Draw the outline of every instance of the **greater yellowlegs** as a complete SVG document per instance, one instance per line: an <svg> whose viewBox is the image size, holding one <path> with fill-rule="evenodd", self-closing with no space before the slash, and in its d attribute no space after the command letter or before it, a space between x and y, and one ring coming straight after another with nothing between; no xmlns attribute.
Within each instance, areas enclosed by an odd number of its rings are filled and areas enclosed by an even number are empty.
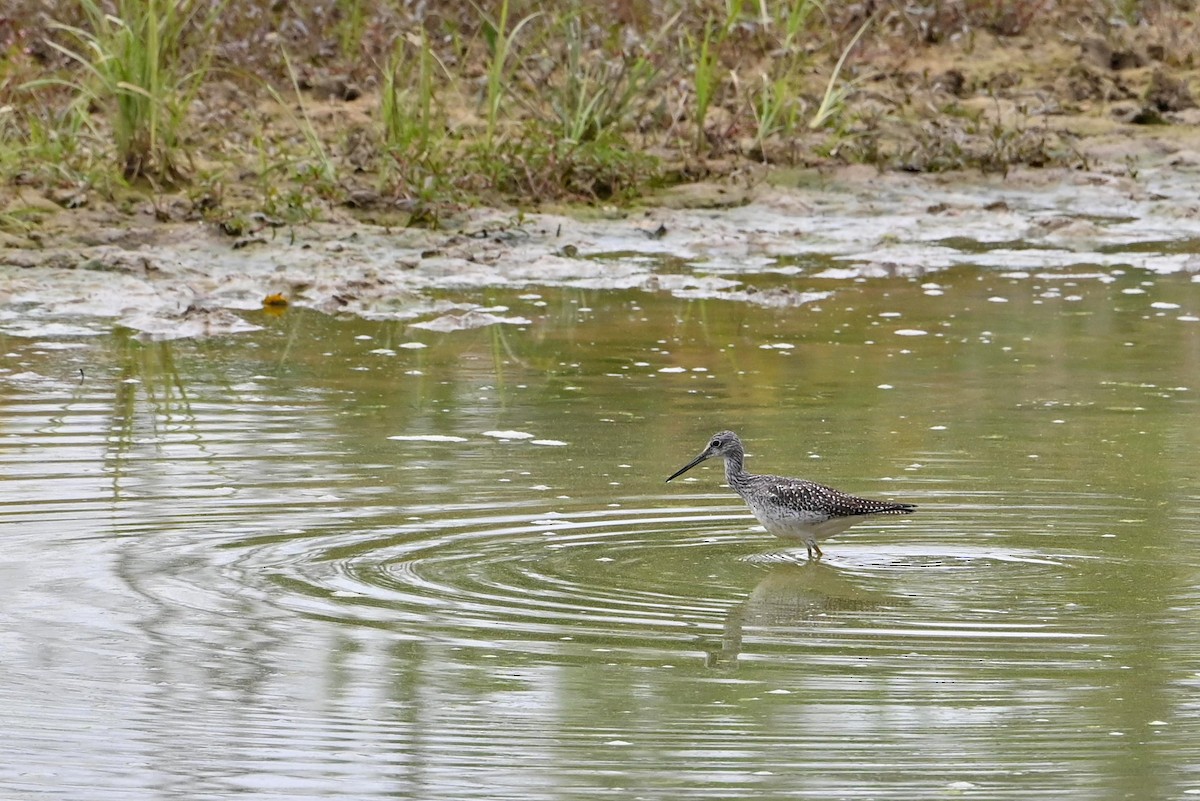
<svg viewBox="0 0 1200 801"><path fill-rule="evenodd" d="M668 478L669 482L709 458L720 457L725 460L725 475L727 484L741 496L760 523L771 533L784 539L801 541L806 545L809 558L819 558L823 555L816 542L838 534L869 516L910 514L917 508L914 504L866 499L849 495L833 488L809 480L748 473L744 468L744 448L738 436L733 431L722 431L712 436L703 452Z"/></svg>

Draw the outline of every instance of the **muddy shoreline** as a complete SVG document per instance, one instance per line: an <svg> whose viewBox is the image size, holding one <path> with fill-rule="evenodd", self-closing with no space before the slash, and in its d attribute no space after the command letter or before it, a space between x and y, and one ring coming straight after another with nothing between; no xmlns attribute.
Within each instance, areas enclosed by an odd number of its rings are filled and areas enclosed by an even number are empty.
<svg viewBox="0 0 1200 801"><path fill-rule="evenodd" d="M97 219L83 226L86 215L75 213L38 248L8 246L0 251L0 331L19 337L102 331L115 324L154 339L235 333L250 327L237 312L262 308L265 301L371 318L432 322L446 330L505 322L503 311L464 316L482 304L444 299L485 287L566 286L594 289L633 289L785 307L817 302L852 280L893 277L935 282L938 271L982 264L1017 275L1053 272L1101 280L1112 270L1200 274L1200 204L1194 199L1200 168L1180 149L1134 177L1093 171L1023 170L1003 178L960 175L913 176L864 168L778 173L752 187L706 184L677 187L636 208L588 209L586 214L520 214L510 210L471 209L445 221L442 230L388 227L348 219L298 226L264 227L250 237L232 238L211 224Z"/></svg>

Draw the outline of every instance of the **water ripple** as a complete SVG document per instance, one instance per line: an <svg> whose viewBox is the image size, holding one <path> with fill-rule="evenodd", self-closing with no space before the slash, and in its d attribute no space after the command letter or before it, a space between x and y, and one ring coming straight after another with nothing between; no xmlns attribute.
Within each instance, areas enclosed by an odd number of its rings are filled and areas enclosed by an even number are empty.
<svg viewBox="0 0 1200 801"><path fill-rule="evenodd" d="M1039 618L1040 603L1031 610L1010 608L1011 586L1069 582L1087 558L1067 550L1033 550L942 542L908 543L904 526L884 527L844 536L830 546L822 564L806 564L800 551L781 549L779 541L757 533L744 511L733 505L663 508L656 498L627 498L619 508L518 508L473 503L440 514L427 506L379 513L376 521L334 521L267 534L232 532L144 556L174 564L139 568L141 590L171 606L218 613L251 599L280 613L352 625L385 626L402 636L474 647L567 654L571 643L660 651L663 658L712 646L696 639L721 639L734 626L767 633L777 646L797 647L797 633L847 645L883 638L924 643L953 640L960 649L986 654L989 640L1067 641L1089 637L1082 620L1059 608L1052 623ZM974 604L962 604L963 581L971 588ZM396 526L386 522L397 517L418 518Z"/></svg>

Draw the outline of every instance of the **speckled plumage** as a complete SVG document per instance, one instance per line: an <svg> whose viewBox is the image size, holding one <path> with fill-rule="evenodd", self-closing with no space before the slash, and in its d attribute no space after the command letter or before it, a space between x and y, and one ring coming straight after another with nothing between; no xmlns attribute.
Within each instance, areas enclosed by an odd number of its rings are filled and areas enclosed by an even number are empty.
<svg viewBox="0 0 1200 801"><path fill-rule="evenodd" d="M706 449L692 461L669 477L668 482L710 457L722 457L725 461L726 481L744 500L760 523L771 533L782 538L804 542L810 558L819 558L822 553L816 542L840 533L868 516L910 514L917 508L913 504L874 500L852 496L825 485L802 479L747 473L744 467L744 449L738 436L732 431L722 431L712 436Z"/></svg>

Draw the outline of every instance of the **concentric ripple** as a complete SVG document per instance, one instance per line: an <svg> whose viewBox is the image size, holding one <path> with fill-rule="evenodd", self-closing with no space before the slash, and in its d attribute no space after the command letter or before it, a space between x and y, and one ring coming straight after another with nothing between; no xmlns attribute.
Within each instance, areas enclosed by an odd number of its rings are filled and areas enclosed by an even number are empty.
<svg viewBox="0 0 1200 801"><path fill-rule="evenodd" d="M824 636L845 644L885 636L916 642L953 639L984 654L989 639L1066 641L1090 637L1085 621L1059 609L1049 624L1040 601L1029 610L994 611L1010 605L1012 587L1036 584L1068 586L1088 558L1061 548L1042 550L952 542L956 539L979 543L984 535L961 530L948 537L922 533L914 543L909 522L863 528L829 542L823 562L809 565L799 551L761 532L743 509L720 496L702 496L671 506L661 497L628 497L612 508L594 508L572 501L547 506L470 504L411 507L351 521L325 520L268 534L228 535L205 544L210 566L187 572L156 570L157 584L142 589L172 605L213 612L254 599L279 615L385 628L405 638L566 657L598 643L665 659L709 649L703 641L727 632L731 624L770 628L776 646L800 630L809 638L814 618L826 622ZM961 517L963 527L987 526L987 515L971 515L964 507L936 512L944 520ZM963 606L962 582L972 587L973 604Z"/></svg>
<svg viewBox="0 0 1200 801"><path fill-rule="evenodd" d="M557 641L590 636L645 638L646 632L716 626L741 589L726 576L707 585L701 594L688 575L689 567L721 571L720 563L738 538L728 532L686 533L713 523L713 514L694 509L669 510L631 503L612 509L515 513L503 509L465 508L439 516L411 509L422 521L367 531L340 531L245 547L232 567L245 576L256 576L283 589L272 594L274 604L306 614L349 622L385 623L429 636L492 645L508 639ZM735 519L743 515L724 511L717 518Z"/></svg>

